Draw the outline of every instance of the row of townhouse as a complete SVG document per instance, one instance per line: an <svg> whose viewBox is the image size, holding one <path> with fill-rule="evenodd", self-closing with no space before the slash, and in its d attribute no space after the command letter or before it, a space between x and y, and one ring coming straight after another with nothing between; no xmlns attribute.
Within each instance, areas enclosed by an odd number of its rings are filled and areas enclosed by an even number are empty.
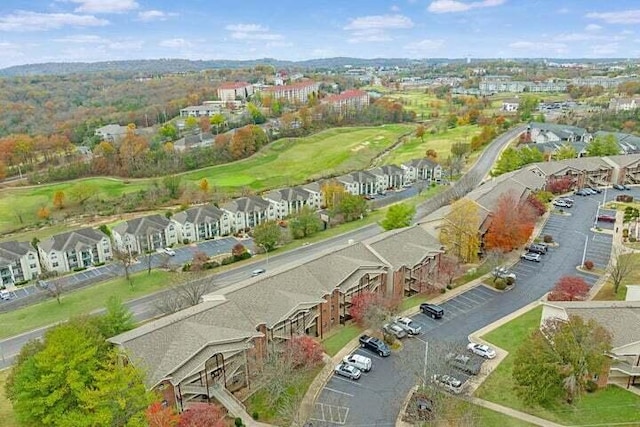
<svg viewBox="0 0 640 427"><path fill-rule="evenodd" d="M129 361L145 371L147 387L162 393L165 403L182 412L192 403L214 399L227 402L234 392L248 386L265 359L280 344L297 335L306 335L322 338L350 318L349 311L354 296L364 292L375 292L390 298L405 296L423 290L435 282L441 251L441 245L421 227L415 226L382 234L366 241L353 243L321 253L312 258L270 272L266 275L249 279L204 296L200 304L170 315L109 339Z"/></svg>

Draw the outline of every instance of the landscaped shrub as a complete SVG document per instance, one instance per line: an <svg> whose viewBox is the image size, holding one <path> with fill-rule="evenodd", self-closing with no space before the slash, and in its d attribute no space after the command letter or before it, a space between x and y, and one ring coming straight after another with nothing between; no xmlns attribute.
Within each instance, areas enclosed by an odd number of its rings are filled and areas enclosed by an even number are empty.
<svg viewBox="0 0 640 427"><path fill-rule="evenodd" d="M242 418L238 417L234 419L234 425L237 427L243 427L244 425Z"/></svg>
<svg viewBox="0 0 640 427"><path fill-rule="evenodd" d="M586 260L584 263L584 268L588 270L592 270L594 266L594 265L593 261L589 260Z"/></svg>
<svg viewBox="0 0 640 427"><path fill-rule="evenodd" d="M184 265L183 263L182 270L184 272L186 272L191 270L191 263L185 263Z"/></svg>
<svg viewBox="0 0 640 427"><path fill-rule="evenodd" d="M590 380L585 383L585 390L589 393L593 393L593 392L597 391L598 387L597 383L593 381Z"/></svg>
<svg viewBox="0 0 640 427"><path fill-rule="evenodd" d="M258 420L259 418L259 413L258 411L254 411L252 414L252 418L255 420Z"/></svg>
<svg viewBox="0 0 640 427"><path fill-rule="evenodd" d="M544 235L543 240L544 243L552 243L553 241L553 236L549 235Z"/></svg>
<svg viewBox="0 0 640 427"><path fill-rule="evenodd" d="M105 265L105 262L97 262L92 265L95 267L97 267Z"/></svg>
<svg viewBox="0 0 640 427"><path fill-rule="evenodd" d="M515 282L515 278L511 277L507 277L506 280L506 284L509 286L513 285Z"/></svg>
<svg viewBox="0 0 640 427"><path fill-rule="evenodd" d="M232 263L236 261L236 259L232 256L228 257L227 257L223 259L222 258L221 265L227 265Z"/></svg>
<svg viewBox="0 0 640 427"><path fill-rule="evenodd" d="M622 232L623 238L628 238L629 233L629 229L625 229L627 228L623 229L623 234Z"/></svg>
<svg viewBox="0 0 640 427"><path fill-rule="evenodd" d="M86 270L86 267L75 267L73 270L74 272L78 272Z"/></svg>
<svg viewBox="0 0 640 427"><path fill-rule="evenodd" d="M218 262L214 261L208 261L203 264L203 269L212 269L218 267L220 264Z"/></svg>
<svg viewBox="0 0 640 427"><path fill-rule="evenodd" d="M632 236L630 237L629 238L629 242L633 243L637 241L636 237Z"/></svg>
<svg viewBox="0 0 640 427"><path fill-rule="evenodd" d="M183 239L182 243L186 245L188 245L190 243L189 239L185 239L187 238Z"/></svg>
<svg viewBox="0 0 640 427"><path fill-rule="evenodd" d="M441 288L440 291L442 294L446 293L447 289L445 288Z"/></svg>
<svg viewBox="0 0 640 427"><path fill-rule="evenodd" d="M499 290L505 290L507 286L507 282L502 278L496 278L494 282L494 287Z"/></svg>

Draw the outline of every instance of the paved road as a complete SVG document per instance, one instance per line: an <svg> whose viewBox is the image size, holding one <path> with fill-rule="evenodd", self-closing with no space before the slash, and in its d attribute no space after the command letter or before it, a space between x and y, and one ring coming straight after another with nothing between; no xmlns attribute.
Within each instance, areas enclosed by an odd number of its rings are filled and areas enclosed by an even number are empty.
<svg viewBox="0 0 640 427"><path fill-rule="evenodd" d="M540 263L521 260L510 269L517 274L517 284L511 291L502 293L484 286L469 290L443 303L445 314L442 320L434 320L422 314L413 315L414 320L422 326L423 333L420 337L404 339L405 349L383 360L374 355L369 354L374 360L375 369L354 384L332 377L316 399L315 412L312 417L314 426L333 426L337 424L377 426L393 426L403 400L410 388L417 383L422 374L425 346L429 342L427 370L429 376L435 373L449 373L465 381L467 376L447 369L442 361L443 352L455 349L463 352L470 334L482 328L540 298L551 289L559 278L565 275L580 276L591 286L598 280L596 276L579 272L575 268L581 264L586 242L586 259L592 259L597 267L604 268L610 256L612 240L611 236L590 231L594 223L599 204L605 194L583 197L576 196L574 207L566 210L572 214L565 216L552 214L540 235L551 234L559 246L551 247ZM611 200L619 193L609 190L606 199ZM629 192L640 197L640 187ZM597 224L603 228L609 226L602 223Z"/></svg>

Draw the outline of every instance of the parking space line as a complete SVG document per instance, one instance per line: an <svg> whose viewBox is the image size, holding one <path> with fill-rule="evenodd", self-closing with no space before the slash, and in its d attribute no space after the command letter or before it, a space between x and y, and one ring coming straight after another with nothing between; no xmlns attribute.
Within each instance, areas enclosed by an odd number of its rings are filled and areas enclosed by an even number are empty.
<svg viewBox="0 0 640 427"><path fill-rule="evenodd" d="M330 391L336 393L344 395L351 397L355 397L353 396L355 395L348 393L338 390L328 387L324 387L324 390Z"/></svg>
<svg viewBox="0 0 640 427"><path fill-rule="evenodd" d="M469 305L470 303L472 307L479 304L479 301L475 300L464 294L461 294L456 297L457 300L463 300L466 302L467 300Z"/></svg>
<svg viewBox="0 0 640 427"><path fill-rule="evenodd" d="M355 383L354 381L342 378L334 374L333 377L333 379L339 380L345 382L346 382L354 386L362 388L363 386L360 385Z"/></svg>
<svg viewBox="0 0 640 427"><path fill-rule="evenodd" d="M462 307L462 311L463 310L473 307L473 305L471 305L462 301L457 297L454 298L448 301L448 303L454 305L457 309L458 307L458 305Z"/></svg>

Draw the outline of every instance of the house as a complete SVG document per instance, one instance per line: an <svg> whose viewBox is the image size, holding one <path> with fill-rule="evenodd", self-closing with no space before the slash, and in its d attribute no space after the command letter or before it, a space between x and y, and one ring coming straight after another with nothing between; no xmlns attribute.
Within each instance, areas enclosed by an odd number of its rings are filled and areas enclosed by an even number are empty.
<svg viewBox="0 0 640 427"><path fill-rule="evenodd" d="M256 196L247 196L238 198L222 205L221 209L229 214L231 228L232 232L237 232L252 228L261 223L269 220L273 220L277 219L276 210L276 206L263 198Z"/></svg>
<svg viewBox="0 0 640 427"><path fill-rule="evenodd" d="M574 142L579 141L587 143L591 141L592 137L585 129L574 126L546 123L533 122L529 124L526 133L527 139L535 143L556 142Z"/></svg>
<svg viewBox="0 0 640 427"><path fill-rule="evenodd" d="M442 178L442 167L434 161L424 158L419 159L414 159L404 163L400 167L404 170L406 182L414 182L419 180L426 181L429 183L434 182L440 182Z"/></svg>
<svg viewBox="0 0 640 427"><path fill-rule="evenodd" d="M222 210L211 204L196 206L177 213L170 220L176 223L179 236L178 239L183 242L188 241L188 242L201 241L227 235L231 233L231 221L229 213Z"/></svg>
<svg viewBox="0 0 640 427"><path fill-rule="evenodd" d="M308 79L286 85L280 85L268 87L264 89L265 94L279 100L285 100L291 103L306 103L310 97L317 96L319 89L319 83Z"/></svg>
<svg viewBox="0 0 640 427"><path fill-rule="evenodd" d="M360 110L368 106L370 102L370 98L368 93L362 90L352 89L353 90L348 90L336 95L331 95L322 99L321 103L329 105L332 110L341 112L345 112L349 110Z"/></svg>
<svg viewBox="0 0 640 427"><path fill-rule="evenodd" d="M245 100L253 95L254 91L253 85L249 83L245 82L227 82L221 84L217 89L218 98L223 102L239 100Z"/></svg>
<svg viewBox="0 0 640 427"><path fill-rule="evenodd" d="M18 284L31 280L41 274L41 267L36 249L30 243L13 241L0 242L0 287L3 288L7 286Z"/></svg>
<svg viewBox="0 0 640 427"><path fill-rule="evenodd" d="M511 99L506 99L502 101L501 111L508 112L515 112L518 110L519 106L519 102L520 102L518 98L509 98Z"/></svg>
<svg viewBox="0 0 640 427"><path fill-rule="evenodd" d="M634 110L640 108L640 97L629 97L625 98L611 98L609 105L609 109L616 112L621 111L629 111Z"/></svg>
<svg viewBox="0 0 640 427"><path fill-rule="evenodd" d="M94 135L100 137L101 140L111 142L116 142L123 138L127 133L129 127L116 124L110 124L98 128L94 131Z"/></svg>
<svg viewBox="0 0 640 427"><path fill-rule="evenodd" d="M561 161L536 163L527 166L526 169L533 171L539 175L544 176L548 183L557 179L564 179L569 176L573 182L575 187L582 187L586 185L593 185L598 186L610 184L614 171L614 167L603 158L593 157L581 157L579 158L562 160Z"/></svg>
<svg viewBox="0 0 640 427"><path fill-rule="evenodd" d="M321 339L350 318L349 310L354 297L365 292L373 292L389 297L402 294L403 289L396 290L391 287L412 275L408 269L413 269L414 280L419 280L421 268L428 266L437 256L439 247L433 248L423 239L424 235L416 229L407 229L408 235L399 230L383 234L369 243L357 242L330 249L311 258L235 284L204 296L202 303L170 315L109 339L123 352L123 357L145 370L147 387L161 393L166 404L174 406L180 411L187 409L190 403L215 398L222 402L235 398L232 393L248 385L251 378L259 369L265 357L294 336L304 334ZM400 263L393 266L381 254ZM391 280L391 271L398 271L397 280Z"/></svg>
<svg viewBox="0 0 640 427"><path fill-rule="evenodd" d="M631 154L627 155L623 155L609 156L602 159L613 166L613 170L610 183L625 184L640 184L640 154Z"/></svg>
<svg viewBox="0 0 640 427"><path fill-rule="evenodd" d="M381 193L385 192L386 190L402 188L405 184L405 172L402 168L395 165L386 165L378 167L366 171L368 172L376 177L376 192Z"/></svg>
<svg viewBox="0 0 640 427"><path fill-rule="evenodd" d="M640 137L631 134L616 132L596 131L593 137L602 137L613 136L618 144L620 148L620 154L633 154L640 153Z"/></svg>
<svg viewBox="0 0 640 427"><path fill-rule="evenodd" d="M142 254L161 248L168 247L178 243L179 233L178 229L179 225L162 215L157 214L133 219L121 223L113 227L112 234L116 248L123 252Z"/></svg>
<svg viewBox="0 0 640 427"><path fill-rule="evenodd" d="M568 320L570 316L578 316L587 321L594 320L610 332L612 339L612 348L609 354L610 363L606 371L600 374L596 380L601 387L609 383L616 383L627 388L640 384L640 301L578 301L565 302L555 301L553 302L543 302L543 310L541 320L541 325L548 319L554 319Z"/></svg>
<svg viewBox="0 0 640 427"><path fill-rule="evenodd" d="M86 268L96 264L101 264L113 258L111 242L108 236L101 231L91 228L84 228L60 234L42 240L38 245L38 249L44 270L62 273L68 272L73 270Z"/></svg>
<svg viewBox="0 0 640 427"><path fill-rule="evenodd" d="M301 185L300 187L309 193L310 196L309 205L319 210L325 203L324 198L324 194L322 188L322 183L317 181Z"/></svg>
<svg viewBox="0 0 640 427"><path fill-rule="evenodd" d="M302 187L294 187L271 191L262 195L262 198L275 205L277 219L282 219L299 211L306 206L314 210L319 209L320 205L316 203L316 198L307 190Z"/></svg>
<svg viewBox="0 0 640 427"><path fill-rule="evenodd" d="M376 176L367 171L358 171L340 176L336 178L337 182L344 186L345 191L353 195L361 195L366 196L376 194L378 190L377 187L377 180Z"/></svg>

